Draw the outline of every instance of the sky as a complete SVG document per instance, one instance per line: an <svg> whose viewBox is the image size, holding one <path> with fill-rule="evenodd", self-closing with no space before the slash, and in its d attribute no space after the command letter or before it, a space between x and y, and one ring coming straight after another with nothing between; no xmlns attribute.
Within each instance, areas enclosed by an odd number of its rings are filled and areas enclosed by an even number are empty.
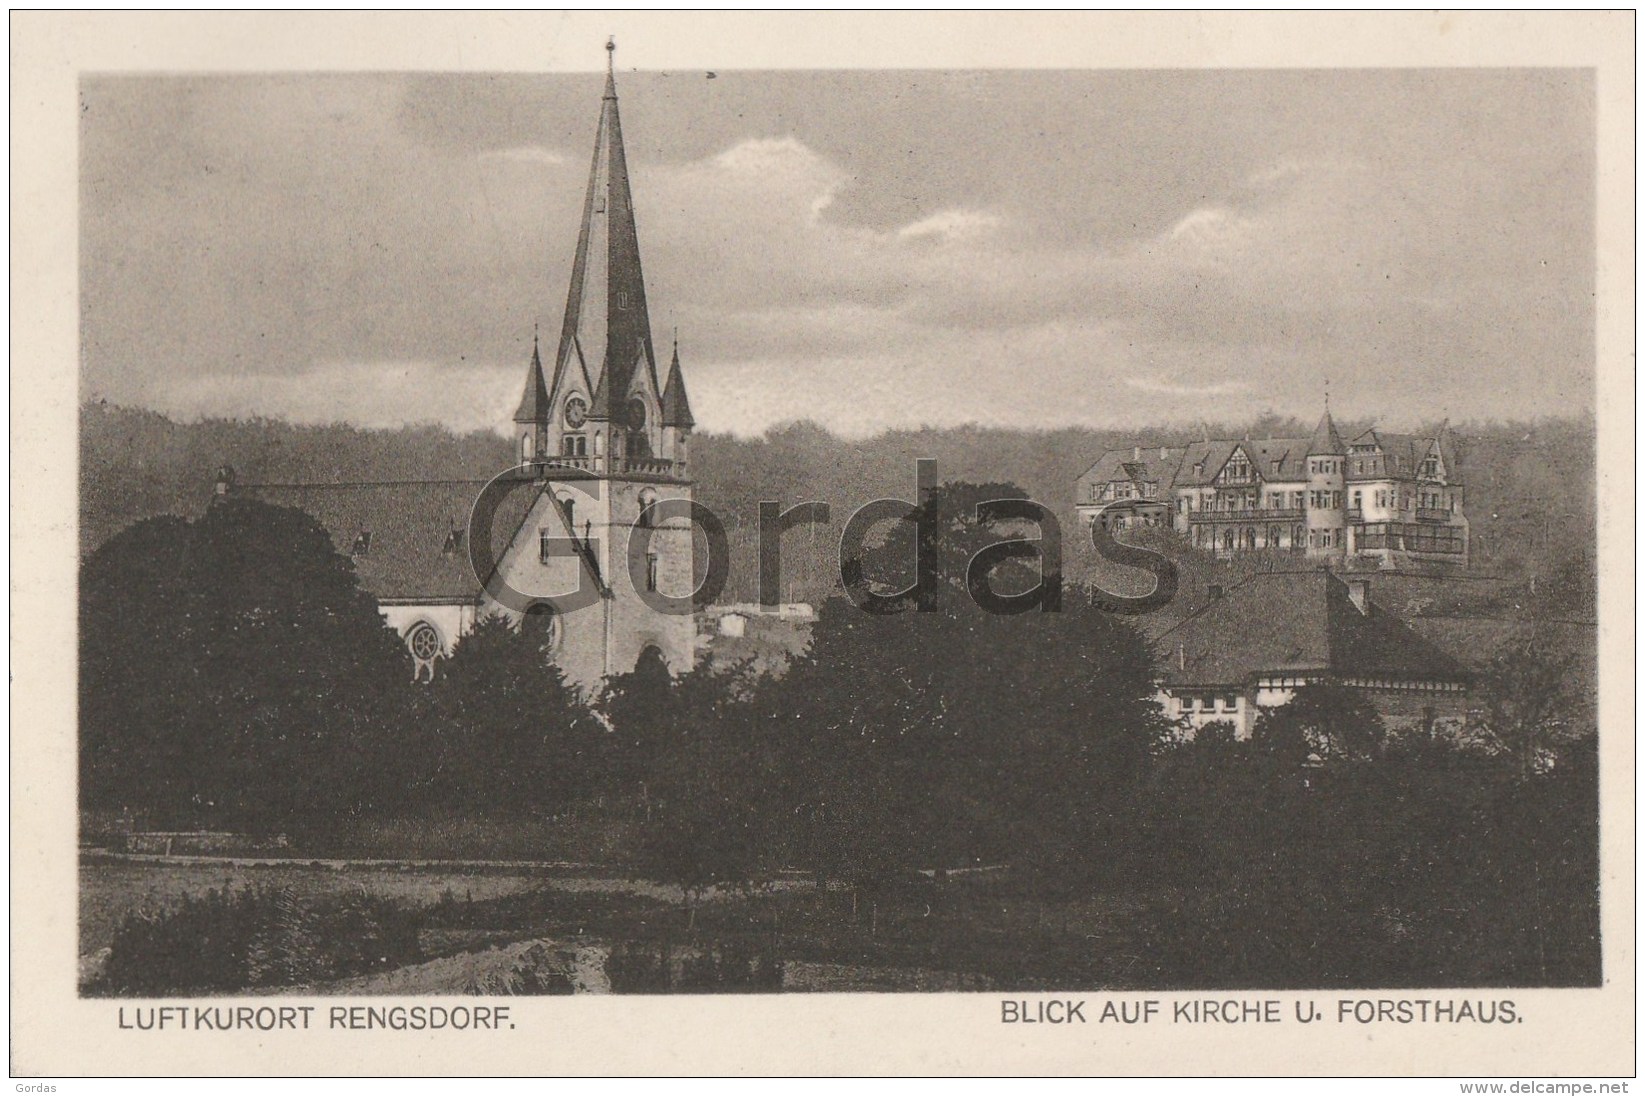
<svg viewBox="0 0 1645 1097"><path fill-rule="evenodd" d="M1029 428L1236 421L1269 412L1315 418L1328 385L1334 412L1391 426L1587 413L1594 404L1595 121L1592 73L1579 69L1262 71L630 72L616 75L656 344L677 338L698 429L748 434L803 417L855 438L890 428L970 423ZM82 80L80 148L82 395L181 416L254 415L378 427L434 421L459 430L508 428L537 326L550 347L557 341L599 109L601 74L93 76Z"/></svg>

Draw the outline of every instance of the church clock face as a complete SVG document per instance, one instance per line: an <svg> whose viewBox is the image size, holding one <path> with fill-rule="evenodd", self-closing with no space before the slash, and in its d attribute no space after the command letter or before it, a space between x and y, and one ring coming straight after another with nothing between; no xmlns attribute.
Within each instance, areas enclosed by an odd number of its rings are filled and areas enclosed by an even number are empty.
<svg viewBox="0 0 1645 1097"><path fill-rule="evenodd" d="M587 414L587 405L582 398L574 396L567 400L564 409L564 418L567 426L574 429L579 428L584 424Z"/></svg>

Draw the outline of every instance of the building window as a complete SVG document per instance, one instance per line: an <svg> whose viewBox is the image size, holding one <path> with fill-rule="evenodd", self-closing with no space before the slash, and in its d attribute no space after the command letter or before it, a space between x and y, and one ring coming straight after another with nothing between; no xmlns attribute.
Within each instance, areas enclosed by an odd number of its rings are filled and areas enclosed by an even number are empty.
<svg viewBox="0 0 1645 1097"><path fill-rule="evenodd" d="M636 523L639 528L653 528L653 521L654 513L651 508L658 502L658 496L654 490L647 488L640 493L638 500L639 512L637 516Z"/></svg>
<svg viewBox="0 0 1645 1097"><path fill-rule="evenodd" d="M658 555L650 552L647 556L646 583L648 591L655 592L658 588Z"/></svg>
<svg viewBox="0 0 1645 1097"><path fill-rule="evenodd" d="M533 446L531 434L522 435L520 450L522 463L530 461L533 456Z"/></svg>
<svg viewBox="0 0 1645 1097"><path fill-rule="evenodd" d="M407 646L414 658L421 663L430 663L443 652L439 634L432 624L424 621L416 623L406 636Z"/></svg>

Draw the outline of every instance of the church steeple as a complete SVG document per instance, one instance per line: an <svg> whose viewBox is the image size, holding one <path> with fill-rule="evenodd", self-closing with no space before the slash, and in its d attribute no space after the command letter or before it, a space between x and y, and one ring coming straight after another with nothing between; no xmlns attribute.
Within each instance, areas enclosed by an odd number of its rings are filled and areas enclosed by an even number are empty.
<svg viewBox="0 0 1645 1097"><path fill-rule="evenodd" d="M546 423L550 415L550 399L543 372L538 337L534 331L533 349L521 401L514 417L515 423Z"/></svg>
<svg viewBox="0 0 1645 1097"><path fill-rule="evenodd" d="M672 358L662 398L663 424L665 428L693 429L695 422L690 407L679 359L677 339L673 348Z"/></svg>
<svg viewBox="0 0 1645 1097"><path fill-rule="evenodd" d="M637 369L647 371L650 391L658 391L655 361L612 63L614 43L608 42L608 70L560 340L555 360L554 397L559 399L567 372L575 366L596 386L587 419L622 422Z"/></svg>

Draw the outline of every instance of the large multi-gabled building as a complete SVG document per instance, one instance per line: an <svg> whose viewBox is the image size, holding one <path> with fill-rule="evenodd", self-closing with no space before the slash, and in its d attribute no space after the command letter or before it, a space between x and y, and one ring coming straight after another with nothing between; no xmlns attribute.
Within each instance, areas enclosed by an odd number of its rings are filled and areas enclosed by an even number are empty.
<svg viewBox="0 0 1645 1097"><path fill-rule="evenodd" d="M1248 551L1273 550L1329 559L1368 557L1391 566L1409 563L1467 566L1469 525L1463 513L1460 470L1447 428L1430 437L1369 430L1345 443L1327 409L1311 437L1197 441L1186 446L1142 447L1105 453L1076 483L1076 509L1085 523L1102 520L1111 527L1169 526L1195 546L1225 557Z"/></svg>
<svg viewBox="0 0 1645 1097"><path fill-rule="evenodd" d="M549 363L535 342L513 426L518 464L490 482L432 479L388 483L220 484L219 490L307 510L327 528L337 549L352 555L361 584L374 595L385 618L404 638L418 674L433 674L435 665L485 615L531 618L544 630L556 665L584 692L595 693L607 676L629 672L649 649L676 673L692 669L696 654L696 629L688 596L695 581L692 531L684 515L663 513L655 505L692 499L687 447L694 424L676 347L663 380L653 342L613 74L608 69L561 333Z"/></svg>

